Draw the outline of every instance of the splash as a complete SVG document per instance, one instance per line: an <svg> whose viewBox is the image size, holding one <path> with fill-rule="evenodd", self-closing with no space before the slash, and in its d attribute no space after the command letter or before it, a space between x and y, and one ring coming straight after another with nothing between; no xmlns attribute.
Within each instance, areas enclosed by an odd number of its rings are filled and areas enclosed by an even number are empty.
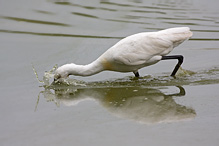
<svg viewBox="0 0 219 146"><path fill-rule="evenodd" d="M181 67L180 67L176 74L176 76L190 76L195 74L195 72L188 70L184 69Z"/></svg>
<svg viewBox="0 0 219 146"><path fill-rule="evenodd" d="M39 83L43 83L44 85L49 86L50 85L50 81L54 76L55 71L57 68L57 64L49 71L47 73L47 71L44 73L43 80L40 80L37 72L33 64L32 63L32 68L34 72L34 74L35 74L37 79Z"/></svg>
<svg viewBox="0 0 219 146"><path fill-rule="evenodd" d="M199 85L214 84L218 84L219 82L219 67L214 67L214 68L207 70L203 70L195 72L188 70L187 70L180 68L175 77L169 76L169 73L163 73L163 74L159 76L153 75L149 75L142 77L138 78L131 76L126 77L112 80L102 81L96 82L92 82L86 83L87 87L102 87L100 88L107 87L137 87L135 86L144 87L151 87L170 86L175 86L194 85Z"/></svg>
<svg viewBox="0 0 219 146"><path fill-rule="evenodd" d="M162 75L158 76L149 75L138 78L137 78L133 76L127 76L123 78L116 79L112 79L101 81L87 82L71 78L63 79L58 79L60 80L54 82L53 80L55 72L57 68L57 64L49 71L45 72L43 76L43 80L40 80L36 70L33 65L33 70L39 83L43 83L44 87L52 89L63 88L70 86L74 87L75 88L92 88L96 87L100 88L111 87L134 87L139 86L143 87L148 86L146 87L167 86L173 86L194 85L216 84L218 84L219 82L219 67L215 67L207 70L203 70L196 72L195 72L181 68L177 71L176 77L173 77L169 76L169 73L163 73Z"/></svg>
<svg viewBox="0 0 219 146"><path fill-rule="evenodd" d="M44 73L43 80L44 84L48 86L50 85L50 80L54 78L54 75L57 68L57 64L49 71Z"/></svg>
<svg viewBox="0 0 219 146"><path fill-rule="evenodd" d="M48 88L54 85L59 86L59 85L61 86L65 85L70 86L86 86L85 82L83 81L78 80L69 78L67 79L60 79L56 81L53 81L55 72L57 69L57 64L54 66L53 67L51 70L47 71L44 72L43 78L44 79L40 80L37 72L33 64L32 63L32 68L37 79L39 83L42 83L44 87Z"/></svg>
<svg viewBox="0 0 219 146"><path fill-rule="evenodd" d="M44 81L40 80L37 72L33 64L32 63L32 68L34 72L34 74L35 74L37 79L39 83L44 83Z"/></svg>

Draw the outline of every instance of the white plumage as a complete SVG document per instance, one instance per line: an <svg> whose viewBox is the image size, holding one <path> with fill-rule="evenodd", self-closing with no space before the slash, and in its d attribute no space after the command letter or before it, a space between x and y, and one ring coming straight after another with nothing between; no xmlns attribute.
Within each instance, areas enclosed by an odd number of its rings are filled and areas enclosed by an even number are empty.
<svg viewBox="0 0 219 146"><path fill-rule="evenodd" d="M101 55L98 59L87 65L77 65L72 63L68 64L62 66L57 69L55 74L54 79L62 78L66 78L70 75L87 76L95 74L100 72L106 70L121 72L134 72L136 76L139 76L138 71L139 69L156 63L161 60L172 59L179 59L183 56L172 56L170 57L165 55L169 54L173 49L175 47L191 37L192 33L188 27L178 27L176 28L171 28L156 32L145 32L132 35L125 38L121 40ZM182 62L177 65L180 66ZM173 72L172 75L176 75ZM175 72L179 69L177 68Z"/></svg>

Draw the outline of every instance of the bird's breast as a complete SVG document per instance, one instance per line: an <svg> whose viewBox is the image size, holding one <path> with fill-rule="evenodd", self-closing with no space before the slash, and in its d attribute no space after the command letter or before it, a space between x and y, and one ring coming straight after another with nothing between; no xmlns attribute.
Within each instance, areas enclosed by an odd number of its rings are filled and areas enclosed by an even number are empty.
<svg viewBox="0 0 219 146"><path fill-rule="evenodd" d="M115 70L112 68L114 68L112 63L106 59L102 59L101 61L102 67L103 65L104 70Z"/></svg>

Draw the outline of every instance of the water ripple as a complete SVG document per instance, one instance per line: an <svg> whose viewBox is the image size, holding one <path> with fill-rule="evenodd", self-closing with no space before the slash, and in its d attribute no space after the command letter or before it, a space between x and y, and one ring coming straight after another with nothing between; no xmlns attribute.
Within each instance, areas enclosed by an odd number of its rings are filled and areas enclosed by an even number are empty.
<svg viewBox="0 0 219 146"><path fill-rule="evenodd" d="M127 36L104 36L96 35L92 35L86 34L88 35L72 34L56 33L48 33L36 32L22 31L10 30L6 30L0 29L0 32L4 33L21 34L35 35L42 36L59 37L66 37L81 38L85 38L102 39L122 39ZM219 41L219 38L190 38L190 40L195 41ZM159 28L149 28L151 29L158 30L162 30ZM208 30L204 31L207 32L207 31ZM114 21L116 21L115 19Z"/></svg>
<svg viewBox="0 0 219 146"><path fill-rule="evenodd" d="M84 38L94 38L109 39L121 39L121 37L117 37L103 36L86 35L73 34L69 34L53 33L47 33L33 32L21 31L5 30L1 30L0 28L0 32L5 33L21 34L37 35L41 36L45 36L58 37L69 37Z"/></svg>
<svg viewBox="0 0 219 146"><path fill-rule="evenodd" d="M219 21L218 12L213 10L207 9L191 1L138 1L108 1L103 0L92 3L87 3L80 1L67 1L51 0L46 3L51 6L51 10L43 7L39 8L33 6L31 12L36 13L31 18L24 14L22 15L10 15L0 16L3 21L3 26L0 31L2 33L8 33L34 35L57 37L68 37L91 38L114 39L121 39L131 34L139 32L161 30L167 28L181 26L188 26L195 32L193 37L189 40L194 41L204 41L206 42L219 41L216 33L218 33ZM20 22L26 22L29 26L18 23L11 25L11 21ZM33 25L31 24L37 24L37 27ZM85 25L89 23L93 25ZM60 26L60 30L56 28ZM132 32L128 32L131 28ZM43 27L38 27L40 24ZM96 34L103 34L101 35L94 35ZM51 26L57 26L55 27L49 27Z"/></svg>
<svg viewBox="0 0 219 146"><path fill-rule="evenodd" d="M83 13L73 12L72 13L72 14L85 17L93 18L97 18L99 17L92 15Z"/></svg>
<svg viewBox="0 0 219 146"><path fill-rule="evenodd" d="M89 6L85 6L77 4L76 4L69 2L55 2L55 4L59 5L63 5L75 7L80 7L86 9L94 10L98 10L113 11L118 11L115 9L100 7Z"/></svg>
<svg viewBox="0 0 219 146"><path fill-rule="evenodd" d="M38 24L53 25L62 26L67 27L72 26L67 24L55 22L46 21L38 20L24 18L12 17L4 16L0 16L0 18L10 20L21 22L33 23Z"/></svg>

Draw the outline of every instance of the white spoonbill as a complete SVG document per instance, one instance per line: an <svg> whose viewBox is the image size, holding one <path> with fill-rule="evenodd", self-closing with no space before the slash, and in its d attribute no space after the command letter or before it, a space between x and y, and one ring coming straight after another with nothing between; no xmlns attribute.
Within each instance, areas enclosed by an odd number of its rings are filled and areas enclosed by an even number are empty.
<svg viewBox="0 0 219 146"><path fill-rule="evenodd" d="M61 78L66 78L70 75L83 76L88 76L93 75L105 70L111 71L124 72L133 72L137 78L139 74L138 70L142 68L156 63L162 60L174 59L178 59L178 62L173 71L171 76L175 76L176 73L183 61L183 55L165 56L173 50L173 48L177 46L192 36L192 33L188 27L177 27L175 28L171 28L163 30L156 32L145 32L132 35L125 38L121 40L109 49L93 62L87 65L66 64L60 67L55 71L54 80Z"/></svg>

